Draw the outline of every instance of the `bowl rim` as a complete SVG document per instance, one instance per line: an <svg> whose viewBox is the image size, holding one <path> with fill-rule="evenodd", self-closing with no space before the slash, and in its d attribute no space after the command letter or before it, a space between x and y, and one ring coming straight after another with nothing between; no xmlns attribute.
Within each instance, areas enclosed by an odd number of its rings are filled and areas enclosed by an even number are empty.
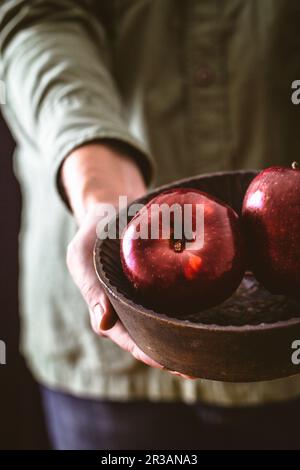
<svg viewBox="0 0 300 470"><path fill-rule="evenodd" d="M224 332L233 332L248 333L260 331L268 331L276 329L288 328L300 324L300 316L274 322L262 322L258 324L228 325L221 325L214 323L209 324L198 322L193 322L187 319L181 319L157 312L140 304L135 302L124 295L113 285L103 269L103 265L101 261L100 253L104 240L97 237L94 247L93 254L93 261L95 270L98 278L106 291L114 298L122 303L125 307L129 307L144 316L152 319L159 320L164 323L171 324L176 327L182 327L200 330ZM235 171L223 171L203 174L185 178L158 187L150 191L142 197L131 202L136 203L148 200L166 189L176 188L182 184L191 183L195 180L204 179L208 177L238 175L257 174L259 170L239 170ZM119 213L115 215L118 217Z"/></svg>

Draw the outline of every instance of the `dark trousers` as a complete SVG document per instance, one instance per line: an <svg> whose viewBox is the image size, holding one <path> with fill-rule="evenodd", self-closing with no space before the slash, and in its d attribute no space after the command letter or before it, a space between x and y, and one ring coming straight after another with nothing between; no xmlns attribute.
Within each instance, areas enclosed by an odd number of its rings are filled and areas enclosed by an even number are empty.
<svg viewBox="0 0 300 470"><path fill-rule="evenodd" d="M188 405L181 403L154 403L146 401L127 402L101 401L78 397L41 387L47 425L53 448L58 449L135 450L141 449L152 450L164 449L169 450L235 449L300 449L299 425L300 421L300 400L257 407L224 408L200 404Z"/></svg>

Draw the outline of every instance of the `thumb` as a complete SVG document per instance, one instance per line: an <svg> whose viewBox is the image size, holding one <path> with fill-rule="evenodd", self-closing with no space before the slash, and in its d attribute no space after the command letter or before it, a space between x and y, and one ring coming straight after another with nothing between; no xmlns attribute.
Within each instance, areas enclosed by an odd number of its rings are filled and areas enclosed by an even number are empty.
<svg viewBox="0 0 300 470"><path fill-rule="evenodd" d="M90 309L90 313L92 326L95 332L99 334L101 332L98 330L106 331L110 329L114 326L118 319L118 317L114 309L105 294L102 291L99 299L99 303L95 305L94 309Z"/></svg>
<svg viewBox="0 0 300 470"><path fill-rule="evenodd" d="M93 229L86 232L81 229L69 245L67 253L67 265L75 283L80 290L83 297L87 304L89 310L91 323L93 328L96 333L101 334L101 330L108 330L117 322L117 316L107 297L103 291L94 269L92 256L93 258L94 231Z"/></svg>

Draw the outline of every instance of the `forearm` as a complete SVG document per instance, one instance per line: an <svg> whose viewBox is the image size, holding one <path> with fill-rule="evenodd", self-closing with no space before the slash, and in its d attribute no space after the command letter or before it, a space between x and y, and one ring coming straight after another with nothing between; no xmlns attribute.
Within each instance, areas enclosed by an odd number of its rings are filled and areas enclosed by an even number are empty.
<svg viewBox="0 0 300 470"><path fill-rule="evenodd" d="M65 160L61 169L61 182L67 198L74 215L80 224L87 212L99 203L118 203L118 195L126 195L129 200L142 196L145 191L145 185L143 177L139 168L132 157L123 153L108 145L100 143L95 143L91 144L87 144L73 151Z"/></svg>

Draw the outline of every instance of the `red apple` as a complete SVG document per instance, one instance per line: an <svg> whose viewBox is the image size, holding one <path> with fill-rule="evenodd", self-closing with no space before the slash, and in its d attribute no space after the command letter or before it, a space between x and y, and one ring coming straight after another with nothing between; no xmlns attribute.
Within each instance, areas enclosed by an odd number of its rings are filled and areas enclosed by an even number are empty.
<svg viewBox="0 0 300 470"><path fill-rule="evenodd" d="M201 310L219 304L231 295L240 284L244 271L244 246L240 220L234 210L224 203L203 192L193 189L180 188L164 192L153 199L137 213L124 230L121 243L121 257L124 273L133 284L142 302L149 307L164 313L183 315ZM178 237L175 232L175 216L170 217L170 235L164 228L161 207L168 207L178 203L187 222L191 222L191 230ZM149 238L137 238L133 235L138 232L150 233L155 223L160 227L157 239ZM199 207L203 209L204 223L204 233L201 232L201 224L197 226L197 215ZM152 209L158 205L160 209L156 212Z"/></svg>
<svg viewBox="0 0 300 470"><path fill-rule="evenodd" d="M251 258L251 267L258 280L271 292L277 294L283 294L294 297L300 297L300 171L297 164L293 163L291 168L285 167L273 167L266 169L257 175L251 183L245 195L242 212L246 231Z"/></svg>

